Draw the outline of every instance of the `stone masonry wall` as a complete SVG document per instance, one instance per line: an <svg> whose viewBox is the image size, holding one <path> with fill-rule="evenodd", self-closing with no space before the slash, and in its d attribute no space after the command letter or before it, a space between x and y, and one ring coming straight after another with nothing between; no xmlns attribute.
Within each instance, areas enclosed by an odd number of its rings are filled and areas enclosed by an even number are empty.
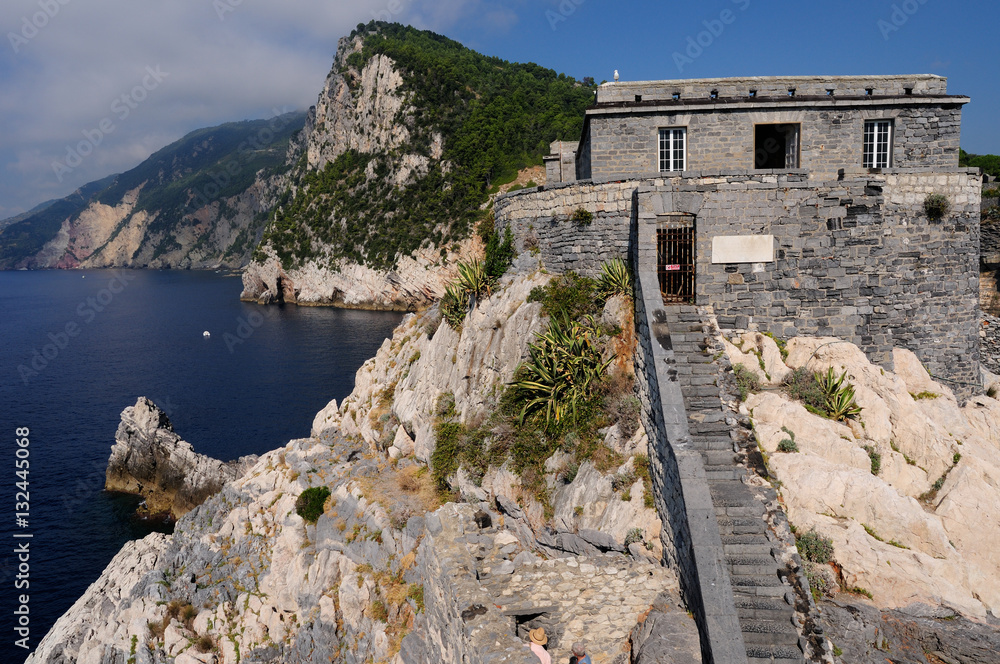
<svg viewBox="0 0 1000 664"><path fill-rule="evenodd" d="M756 124L801 123L799 168L807 170L815 180L834 179L841 168L860 168L862 164L864 124L866 120L889 119L894 121L892 166L897 168L920 167L954 167L958 160L961 114L960 104L907 106L890 104L797 106L786 103L779 105L738 107L721 112L715 107L692 110L679 106L676 111L634 109L624 117L619 109L596 109L588 112L589 154L580 156L581 168L594 178L659 177L658 148L659 128L687 127L687 168L692 171L741 168L753 169L755 150L754 133Z"/></svg>
<svg viewBox="0 0 1000 664"><path fill-rule="evenodd" d="M707 663L744 662L746 657L718 528L701 456L691 445L684 402L678 381L655 270L650 268L650 258L655 266L655 244L651 243L652 227L636 218L632 224L630 258L636 269L635 319L638 344L635 352L636 387L642 407L641 417L650 442L650 466L655 503L664 525L661 535L665 562L678 571L684 598L699 626L703 661Z"/></svg>
<svg viewBox="0 0 1000 664"><path fill-rule="evenodd" d="M637 182L613 182L597 184L588 182L543 187L536 190L524 190L497 197L495 205L495 216L498 229L510 227L517 242L518 252L537 247L546 268L558 272L572 271L589 276L598 276L601 263L615 257L626 257L628 249L628 228L632 194ZM579 224L570 220L571 215L580 207L594 214L591 224Z"/></svg>
<svg viewBox="0 0 1000 664"><path fill-rule="evenodd" d="M980 182L973 171L923 172L890 169L880 174L850 173L841 180L817 182L800 173L780 174L733 170L714 174L690 173L685 177L602 183L586 182L498 199L496 209L497 227L511 226L521 249L532 234L547 268L557 271L572 269L594 276L603 260L625 253L628 237L629 190L638 189L639 216L648 220L668 211L696 214L696 304L713 306L723 328L744 328L752 322L779 336L813 335L836 336L859 345L873 361L891 369L891 348L900 347L914 351L932 373L947 380L961 399L979 390L978 294ZM768 235L774 236L775 262L711 264L712 237ZM929 193L946 194L952 208L943 220L931 221L923 211L923 201ZM596 212L591 226L579 227L564 219L579 206Z"/></svg>
<svg viewBox="0 0 1000 664"><path fill-rule="evenodd" d="M809 182L802 176L728 177L695 181L679 179L667 186L640 188L639 215L647 219L664 212L688 212L696 215L697 268L696 279L697 303L713 305L721 326L744 328L751 322L784 338L800 335L837 336L859 345L875 361L891 369L891 348L900 347L914 351L934 375L960 382L951 385L957 394L967 397L978 389L979 361L978 332L979 182L972 174L964 170L947 173L891 172L823 183ZM776 261L769 263L711 264L712 238L721 235L773 235ZM923 211L923 201L929 193L946 194L952 211L941 221L931 221Z"/></svg>
<svg viewBox="0 0 1000 664"><path fill-rule="evenodd" d="M475 562L465 546L465 541L479 532L472 517L473 509L467 505L448 504L441 512L428 514L425 522L427 535L419 547L415 568L411 574L423 583L424 611L417 616L417 627L401 641L400 661L406 664L416 664L426 662L463 662L470 664L530 664L538 660L514 634L509 619L495 607L490 596L478 582L475 575Z"/></svg>

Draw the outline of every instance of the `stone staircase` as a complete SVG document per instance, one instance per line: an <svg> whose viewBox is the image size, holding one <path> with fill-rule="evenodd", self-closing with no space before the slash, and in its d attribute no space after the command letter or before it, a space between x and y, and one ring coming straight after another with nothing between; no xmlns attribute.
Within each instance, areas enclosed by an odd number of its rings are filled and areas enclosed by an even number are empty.
<svg viewBox="0 0 1000 664"><path fill-rule="evenodd" d="M779 573L781 567L772 553L772 543L764 517L767 509L756 491L773 492L773 489L752 488L742 481L747 470L738 463L737 448L730 432L736 424L729 424L719 395L718 368L706 341L712 334L711 326L694 306L672 306L666 308L667 324L687 416L691 442L702 456L719 530L749 664L804 662L799 633L794 623L795 592Z"/></svg>

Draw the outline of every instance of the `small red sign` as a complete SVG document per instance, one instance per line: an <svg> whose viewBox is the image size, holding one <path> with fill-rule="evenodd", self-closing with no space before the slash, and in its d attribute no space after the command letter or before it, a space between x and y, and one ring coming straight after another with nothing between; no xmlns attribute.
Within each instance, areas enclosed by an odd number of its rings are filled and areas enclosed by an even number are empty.
<svg viewBox="0 0 1000 664"><path fill-rule="evenodd" d="M669 264L665 266L665 270L668 271L680 271L681 267L679 264Z"/></svg>

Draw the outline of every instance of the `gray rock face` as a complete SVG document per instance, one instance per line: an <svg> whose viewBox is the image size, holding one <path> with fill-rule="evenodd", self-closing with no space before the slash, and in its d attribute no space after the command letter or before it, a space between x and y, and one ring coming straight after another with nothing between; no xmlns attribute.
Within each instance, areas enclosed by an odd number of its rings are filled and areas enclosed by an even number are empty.
<svg viewBox="0 0 1000 664"><path fill-rule="evenodd" d="M836 601L821 603L828 629L827 635L843 653L842 661L857 664L881 664L889 660L901 664L924 664L939 662L969 664L995 664L1000 661L1000 625L981 624L953 615L945 617L919 614L934 612L921 610L919 604L903 610L882 611L868 604Z"/></svg>
<svg viewBox="0 0 1000 664"><path fill-rule="evenodd" d="M141 495L146 501L145 510L152 514L168 514L176 520L217 492L226 482L240 477L257 460L255 456L247 457L228 463L195 453L192 446L175 433L167 415L146 397L140 397L135 405L124 410L107 468L105 486L107 490Z"/></svg>
<svg viewBox="0 0 1000 664"><path fill-rule="evenodd" d="M654 605L653 609L642 623L638 624L631 632L632 664L696 664L702 661L698 631L693 619L684 613L676 610L671 611L662 606Z"/></svg>

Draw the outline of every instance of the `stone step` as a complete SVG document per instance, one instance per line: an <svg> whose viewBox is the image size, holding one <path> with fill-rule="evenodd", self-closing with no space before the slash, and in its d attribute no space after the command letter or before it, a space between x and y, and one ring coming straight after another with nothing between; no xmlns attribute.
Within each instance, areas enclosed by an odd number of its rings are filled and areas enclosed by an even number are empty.
<svg viewBox="0 0 1000 664"><path fill-rule="evenodd" d="M698 410L688 410L688 422L704 424L715 423L725 423L727 415L719 408L714 409ZM731 428L726 423L727 431Z"/></svg>
<svg viewBox="0 0 1000 664"><path fill-rule="evenodd" d="M804 662L804 658L802 653L797 647L785 646L747 645L746 650L749 664L755 664L758 662L779 662L783 664L789 664L792 662Z"/></svg>
<svg viewBox="0 0 1000 664"><path fill-rule="evenodd" d="M727 450L732 454L733 440L726 438L707 438L692 436L692 442L696 449L703 450L709 450L718 451Z"/></svg>
<svg viewBox="0 0 1000 664"><path fill-rule="evenodd" d="M740 517L717 517L720 534L728 535L747 534L766 533L767 527L765 523L759 519Z"/></svg>
<svg viewBox="0 0 1000 664"><path fill-rule="evenodd" d="M765 537L760 537L765 541L762 543L725 543L725 539L735 537L731 535L723 535L723 551L726 556L733 555L770 555L772 551L772 547Z"/></svg>
<svg viewBox="0 0 1000 664"><path fill-rule="evenodd" d="M764 508L758 504L751 506L739 506L717 507L715 511L717 516L742 517L761 518L764 512ZM732 542L735 543L743 543L741 542Z"/></svg>
<svg viewBox="0 0 1000 664"><path fill-rule="evenodd" d="M783 609L743 608L737 607L737 614L741 621L745 619L767 620L776 621L783 621L790 624L795 613L793 608L786 605L782 601Z"/></svg>
<svg viewBox="0 0 1000 664"><path fill-rule="evenodd" d="M706 466L705 469L706 477L709 481L716 480L726 480L742 477L743 470L739 468L719 466Z"/></svg>
<svg viewBox="0 0 1000 664"><path fill-rule="evenodd" d="M727 561L727 566L730 572L731 578L744 577L768 577L771 575L777 575L778 565L773 561L762 564L737 564Z"/></svg>
<svg viewBox="0 0 1000 664"><path fill-rule="evenodd" d="M777 573L777 569L776 562L771 555L749 554L734 554L726 556L726 562L730 565L736 565L765 566L769 567L768 573Z"/></svg>
<svg viewBox="0 0 1000 664"><path fill-rule="evenodd" d="M782 588L782 597L784 592L784 585L782 581L776 574L772 574L731 574L731 579L733 587L748 588L768 588L777 587Z"/></svg>
<svg viewBox="0 0 1000 664"><path fill-rule="evenodd" d="M746 644L787 645L797 646L799 635L790 621L748 620L740 620L741 629Z"/></svg>
<svg viewBox="0 0 1000 664"><path fill-rule="evenodd" d="M789 587L784 585L764 586L756 586L742 585L738 586L734 584L733 589L734 595L741 595L749 597L783 599L786 592L789 592Z"/></svg>
<svg viewBox="0 0 1000 664"><path fill-rule="evenodd" d="M730 450L705 450L701 452L702 457L705 461L706 466L713 465L711 466L728 465L733 466L736 462L736 454Z"/></svg>
<svg viewBox="0 0 1000 664"><path fill-rule="evenodd" d="M706 397L702 397L694 398L684 395L684 402L687 410L691 411L695 411L721 408L719 397L715 396L710 398Z"/></svg>

